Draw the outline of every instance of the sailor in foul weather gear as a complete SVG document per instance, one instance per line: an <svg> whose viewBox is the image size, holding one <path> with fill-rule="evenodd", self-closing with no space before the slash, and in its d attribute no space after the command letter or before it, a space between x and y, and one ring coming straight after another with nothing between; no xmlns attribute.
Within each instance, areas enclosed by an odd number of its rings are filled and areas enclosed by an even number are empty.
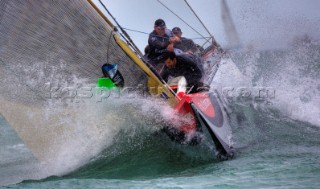
<svg viewBox="0 0 320 189"><path fill-rule="evenodd" d="M172 29L172 33L180 39L180 40L175 43L174 44L174 48L180 49L181 50L185 53L192 54L200 54L203 50L204 49L200 46L194 43L195 42L191 39L187 39L189 38L182 37L182 32L180 28L179 27L175 27Z"/></svg>
<svg viewBox="0 0 320 189"><path fill-rule="evenodd" d="M203 87L204 85L201 81L203 74L201 70L195 61L191 58L184 54L181 54L177 55L173 52L168 52L164 54L165 61L165 65L160 75L164 81L168 82L169 79L172 78L180 76L184 76L186 78L187 82L187 86L190 87L194 88L195 91L199 87Z"/></svg>
<svg viewBox="0 0 320 189"><path fill-rule="evenodd" d="M167 52L171 52L175 50L174 49L173 44L179 40L178 38L174 36L170 30L166 28L166 26L165 22L161 19L157 19L154 24L154 30L149 34L148 45L147 49L145 50L147 53L145 57L147 59L147 63L151 64L152 66L156 68L157 71L160 71L164 63L163 54Z"/></svg>

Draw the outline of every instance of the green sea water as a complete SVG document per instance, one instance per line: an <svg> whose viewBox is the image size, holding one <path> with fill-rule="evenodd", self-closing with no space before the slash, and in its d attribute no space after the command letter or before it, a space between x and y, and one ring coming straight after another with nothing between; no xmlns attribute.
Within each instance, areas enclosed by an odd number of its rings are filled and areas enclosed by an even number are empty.
<svg viewBox="0 0 320 189"><path fill-rule="evenodd" d="M234 130L234 140L237 151L236 155L232 160L220 161L215 158L210 146L206 146L207 140L201 146L182 146L170 141L165 135L143 131L130 135L133 130L129 129L118 134L113 144L96 157L80 168L63 176L54 176L38 181L27 181L7 186L3 188L146 188L210 188L214 187L223 188L317 188L319 184L320 167L319 128L310 124L285 118L278 118L267 116L264 112L254 111L249 108L245 111L250 112L250 120L243 120ZM7 165L2 162L1 171L2 179L18 176L22 177L31 172L37 170L32 170L32 163L16 160ZM20 149L16 149L18 153L27 153ZM33 158L24 156L26 158Z"/></svg>

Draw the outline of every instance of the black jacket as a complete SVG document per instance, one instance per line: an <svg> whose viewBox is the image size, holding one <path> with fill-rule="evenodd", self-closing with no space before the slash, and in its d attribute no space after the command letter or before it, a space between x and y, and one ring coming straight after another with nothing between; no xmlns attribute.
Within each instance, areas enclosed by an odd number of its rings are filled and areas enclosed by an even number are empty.
<svg viewBox="0 0 320 189"><path fill-rule="evenodd" d="M174 44L174 48L176 48L182 50L183 52L187 52L187 51L191 50L193 53L197 51L197 47L195 43L194 44L193 40L182 37L181 37L179 42L177 42Z"/></svg>
<svg viewBox="0 0 320 189"><path fill-rule="evenodd" d="M163 61L163 56L162 58L163 53L167 52L167 46L169 45L169 41L170 37L168 34L165 34L165 36L160 36L155 33L155 31L154 31L149 34L148 45L148 51L147 58L151 60L152 62L156 62L157 63Z"/></svg>
<svg viewBox="0 0 320 189"><path fill-rule="evenodd" d="M175 77L182 76L183 76L186 78L188 85L192 85L196 84L201 81L202 76L202 72L196 63L190 58L182 54L181 55L177 55L176 58L177 61L175 67L171 69L165 66L162 72L161 71L161 76L167 83L169 76Z"/></svg>

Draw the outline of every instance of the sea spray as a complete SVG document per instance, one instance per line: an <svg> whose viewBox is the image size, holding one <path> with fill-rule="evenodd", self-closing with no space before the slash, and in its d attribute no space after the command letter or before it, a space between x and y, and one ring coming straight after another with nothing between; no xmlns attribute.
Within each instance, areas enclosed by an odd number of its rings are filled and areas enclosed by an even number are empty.
<svg viewBox="0 0 320 189"><path fill-rule="evenodd" d="M276 109L281 111L286 116L320 126L320 122L319 118L320 112L319 106L320 102L319 95L320 89L319 85L320 81L318 76L320 72L319 64L320 60L320 45L318 41L308 40L304 39L304 40L293 43L292 48L288 49L268 51L258 51L252 50L244 51L232 54L232 58L242 72L251 78L252 84L251 88L259 87L273 89L274 95L267 99L268 103L263 103L265 109ZM256 107L261 103L254 101L248 101L248 105L252 104Z"/></svg>

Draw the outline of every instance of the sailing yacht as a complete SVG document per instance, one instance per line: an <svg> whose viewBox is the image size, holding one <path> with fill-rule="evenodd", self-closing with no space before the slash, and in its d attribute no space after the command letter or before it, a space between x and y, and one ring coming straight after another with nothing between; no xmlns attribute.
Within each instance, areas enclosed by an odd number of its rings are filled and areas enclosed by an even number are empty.
<svg viewBox="0 0 320 189"><path fill-rule="evenodd" d="M141 53L124 30L118 30L105 14L90 0L80 0L78 1L1 1L0 12L0 39L1 43L0 54L0 113L38 159L44 161L56 156L57 151L64 145L63 141L70 138L70 134L78 126L71 123L77 123L80 116L78 112L86 107L76 107L65 102L70 98L79 97L79 94L73 91L74 87L84 89L83 97L90 98L91 90L84 90L86 86L91 85L104 75L101 70L104 65L117 63L116 72L120 73L123 80L123 87L135 87L140 85L147 86L149 93L161 97L165 96L168 103L182 115L191 115L194 121L190 124L192 128L197 128L197 131L207 130L221 155L232 157L234 152L230 138L232 134L221 97L215 93L209 93L187 94L181 98L176 95L175 91L158 77L141 59ZM207 79L213 82L221 70L226 61L224 51L217 52L212 48L207 50L203 57L206 61L212 63L206 68L212 72L206 73ZM104 116L97 112L94 120L84 120L83 124L90 125L90 133L100 133L102 122L96 117ZM68 123L64 120L68 116Z"/></svg>

